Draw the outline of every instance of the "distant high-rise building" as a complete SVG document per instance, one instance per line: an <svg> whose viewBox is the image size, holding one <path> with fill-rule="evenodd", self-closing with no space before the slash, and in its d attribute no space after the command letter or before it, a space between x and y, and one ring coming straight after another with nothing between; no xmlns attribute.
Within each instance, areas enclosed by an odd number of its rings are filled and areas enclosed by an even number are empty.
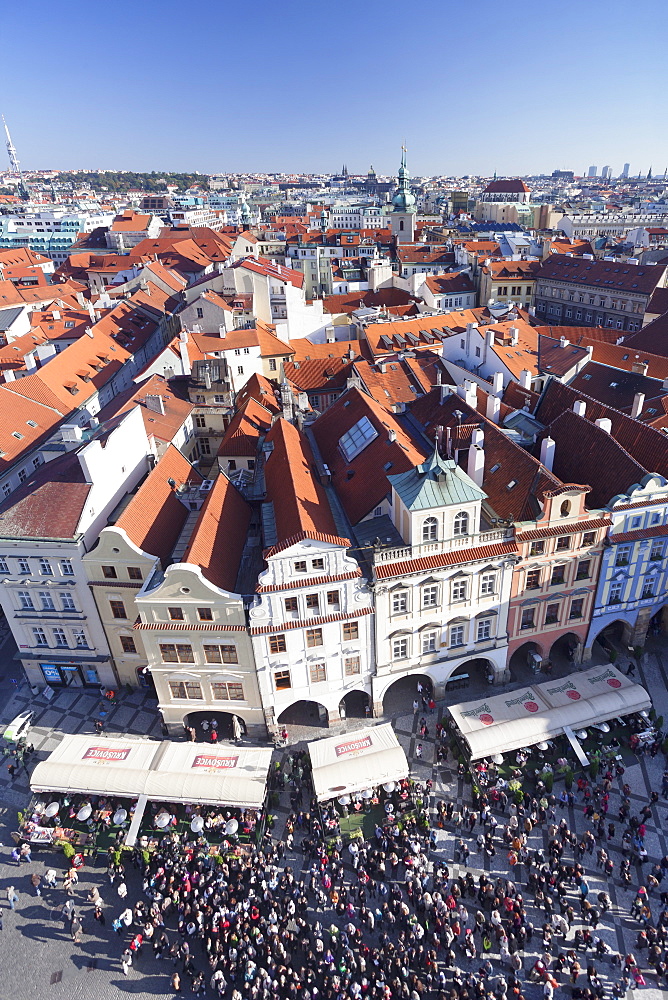
<svg viewBox="0 0 668 1000"><path fill-rule="evenodd" d="M611 175L611 168L608 164L602 168L601 177L604 179L609 179Z"/></svg>
<svg viewBox="0 0 668 1000"><path fill-rule="evenodd" d="M621 177L626 178L628 178L629 175L630 165L629 163L625 163L622 172Z"/></svg>
<svg viewBox="0 0 668 1000"><path fill-rule="evenodd" d="M590 177L596 177L597 175L597 166L593 165L588 168L587 176Z"/></svg>

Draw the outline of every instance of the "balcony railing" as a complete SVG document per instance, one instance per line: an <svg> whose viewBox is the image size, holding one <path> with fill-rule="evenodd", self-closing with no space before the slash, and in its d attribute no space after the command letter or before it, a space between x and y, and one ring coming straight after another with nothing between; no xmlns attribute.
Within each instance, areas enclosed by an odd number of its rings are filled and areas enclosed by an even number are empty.
<svg viewBox="0 0 668 1000"><path fill-rule="evenodd" d="M446 540L422 543L411 546L398 547L380 550L374 553L374 562L380 563L396 562L425 557L425 556L442 554L454 550L481 547L487 545L509 541L513 540L513 532L506 529L497 529L490 531L454 537Z"/></svg>

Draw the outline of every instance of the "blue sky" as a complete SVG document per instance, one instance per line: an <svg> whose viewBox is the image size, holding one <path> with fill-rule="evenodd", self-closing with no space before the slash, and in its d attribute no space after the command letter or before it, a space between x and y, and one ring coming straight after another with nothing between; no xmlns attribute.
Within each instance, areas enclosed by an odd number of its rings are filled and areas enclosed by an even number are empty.
<svg viewBox="0 0 668 1000"><path fill-rule="evenodd" d="M365 172L372 162L379 173L395 172L405 139L412 174L538 173L560 168L581 172L590 164L611 165L615 174L629 160L633 174L652 165L655 175L668 166L668 121L664 77L668 8L665 1L568 0L546 5L529 0L479 0L475 3L378 0L210 2L189 5L169 0L104 4L65 0L57 5L27 0L3 8L0 102L24 168L89 168L222 171L336 171L345 162L351 172Z"/></svg>

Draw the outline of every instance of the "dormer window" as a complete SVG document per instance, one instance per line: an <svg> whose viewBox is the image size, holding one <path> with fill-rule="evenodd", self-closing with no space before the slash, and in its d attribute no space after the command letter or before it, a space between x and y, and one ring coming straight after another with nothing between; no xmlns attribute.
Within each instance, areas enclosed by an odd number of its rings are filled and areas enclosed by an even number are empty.
<svg viewBox="0 0 668 1000"><path fill-rule="evenodd" d="M422 523L422 541L427 542L436 540L438 536L438 520L434 517L429 517Z"/></svg>
<svg viewBox="0 0 668 1000"><path fill-rule="evenodd" d="M561 505L560 509L561 517L566 517L570 514L571 508L571 504L569 500L565 500Z"/></svg>
<svg viewBox="0 0 668 1000"><path fill-rule="evenodd" d="M469 515L465 512L459 512L454 519L454 525L453 532L455 536L461 536L469 534Z"/></svg>

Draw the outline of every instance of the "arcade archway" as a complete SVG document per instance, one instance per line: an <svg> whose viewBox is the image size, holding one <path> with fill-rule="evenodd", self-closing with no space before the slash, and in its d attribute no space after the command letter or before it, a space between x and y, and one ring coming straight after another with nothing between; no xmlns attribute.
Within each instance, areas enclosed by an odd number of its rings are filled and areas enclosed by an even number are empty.
<svg viewBox="0 0 668 1000"><path fill-rule="evenodd" d="M315 701L301 700L285 708L278 717L278 724L325 728L329 728L329 714L325 706Z"/></svg>

